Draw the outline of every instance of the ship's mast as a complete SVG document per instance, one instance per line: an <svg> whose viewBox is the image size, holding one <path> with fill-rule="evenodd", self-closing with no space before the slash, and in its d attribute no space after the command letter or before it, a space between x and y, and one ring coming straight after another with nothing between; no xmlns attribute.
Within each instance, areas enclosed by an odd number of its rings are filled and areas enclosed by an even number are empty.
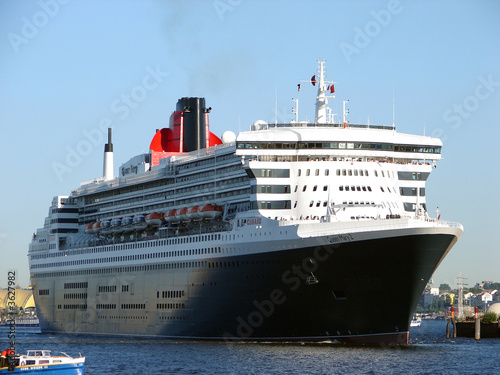
<svg viewBox="0 0 500 375"><path fill-rule="evenodd" d="M342 119L344 128L348 127L347 126L346 116L349 114L349 110L347 109L346 111L346 103L350 101L348 100L344 100L343 103L343 121Z"/></svg>
<svg viewBox="0 0 500 375"><path fill-rule="evenodd" d="M295 103L295 108L292 108L292 112L295 116L295 122L298 123L298 113L299 115L298 99L296 99L292 98L292 99Z"/></svg>
<svg viewBox="0 0 500 375"><path fill-rule="evenodd" d="M326 111L326 107L328 103L328 100L326 96L326 88L324 80L324 65L325 61L319 61L319 76L318 89L316 101L316 110L315 123L327 123Z"/></svg>
<svg viewBox="0 0 500 375"><path fill-rule="evenodd" d="M328 98L333 98L336 97L332 95L328 96L326 94L329 87L335 83L324 79L326 78L325 65L326 61L318 60L318 82L317 80L318 88L316 102L316 109L315 122L322 124L329 122L327 106L328 102ZM331 92L333 93L333 89Z"/></svg>

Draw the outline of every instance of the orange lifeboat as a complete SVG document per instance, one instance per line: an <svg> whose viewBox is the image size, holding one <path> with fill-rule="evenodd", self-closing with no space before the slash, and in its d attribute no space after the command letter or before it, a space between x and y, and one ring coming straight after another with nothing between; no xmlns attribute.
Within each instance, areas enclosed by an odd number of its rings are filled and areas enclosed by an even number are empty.
<svg viewBox="0 0 500 375"><path fill-rule="evenodd" d="M100 232L101 228L101 221L94 223L92 227L92 233L96 234Z"/></svg>
<svg viewBox="0 0 500 375"><path fill-rule="evenodd" d="M187 209L187 211L186 216L187 214L188 219L193 220L198 220L202 218L202 217L199 211L200 211L200 207L198 206L194 206Z"/></svg>
<svg viewBox="0 0 500 375"><path fill-rule="evenodd" d="M207 219L214 219L220 217L222 214L222 207L217 205L207 204L201 208L200 213L201 217Z"/></svg>
<svg viewBox="0 0 500 375"><path fill-rule="evenodd" d="M94 223L92 222L84 226L84 229L85 233L90 234L92 233L92 228Z"/></svg>
<svg viewBox="0 0 500 375"><path fill-rule="evenodd" d="M182 221L188 221L190 220L187 215L188 208L186 207L179 209L176 213L176 218Z"/></svg>
<svg viewBox="0 0 500 375"><path fill-rule="evenodd" d="M145 217L145 220L148 225L154 226L158 226L162 224L166 221L163 213L154 212L149 214Z"/></svg>
<svg viewBox="0 0 500 375"><path fill-rule="evenodd" d="M164 217L167 222L173 222L177 221L176 216L176 209L173 209L169 211Z"/></svg>

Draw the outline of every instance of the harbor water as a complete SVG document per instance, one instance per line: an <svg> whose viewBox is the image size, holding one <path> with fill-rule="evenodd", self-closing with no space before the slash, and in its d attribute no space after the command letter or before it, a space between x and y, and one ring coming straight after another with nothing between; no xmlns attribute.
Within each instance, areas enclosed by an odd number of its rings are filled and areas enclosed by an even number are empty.
<svg viewBox="0 0 500 375"><path fill-rule="evenodd" d="M80 353L86 357L85 374L141 374L145 375L164 374L498 374L500 370L500 339L482 339L478 341L468 338L445 339L446 321L423 320L421 327L410 328L410 345L406 347L364 346L355 346L336 343L241 343L176 341L119 337L55 334L42 334L35 328L18 328L16 332L16 351L22 353L29 349L44 349L64 352L74 357ZM0 330L0 348L7 348L7 329L3 326Z"/></svg>

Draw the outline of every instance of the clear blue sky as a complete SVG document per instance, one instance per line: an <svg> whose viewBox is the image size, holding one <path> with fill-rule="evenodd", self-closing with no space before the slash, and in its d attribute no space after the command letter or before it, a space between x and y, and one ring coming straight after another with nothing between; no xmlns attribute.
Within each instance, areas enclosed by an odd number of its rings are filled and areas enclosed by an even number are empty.
<svg viewBox="0 0 500 375"><path fill-rule="evenodd" d="M102 175L103 141L99 142L99 124L110 121L114 130L115 168L132 156L147 150L155 129L165 126L178 98L185 96L203 96L211 108L211 130L220 136L224 130L246 130L255 119L274 121L276 96L279 121L292 120L292 97L300 97L300 120L314 119L314 90L306 84L298 95L296 83L315 74L317 58L327 59L328 78L336 81L336 100L331 107L340 114L343 100L349 99L349 121L391 124L394 92L396 127L401 132L434 135L444 140L443 159L428 181L427 202L432 215L438 205L443 219L461 222L465 227L465 234L434 275L434 282L454 285L461 271L471 285L482 280L500 281L500 249L497 231L500 227L499 171L500 105L500 1L275 1L233 0L199 1L107 1L47 0L27 1L5 0L0 2L0 149L2 168L0 190L0 286L7 285L7 269L17 269L19 283L25 288L29 282L27 252L32 233L42 226L53 195L67 195L82 182Z"/></svg>

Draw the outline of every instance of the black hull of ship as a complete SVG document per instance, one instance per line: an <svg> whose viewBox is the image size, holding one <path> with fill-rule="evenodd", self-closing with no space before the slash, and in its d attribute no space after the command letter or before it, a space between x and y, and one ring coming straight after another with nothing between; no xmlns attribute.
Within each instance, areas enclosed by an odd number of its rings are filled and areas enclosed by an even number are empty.
<svg viewBox="0 0 500 375"><path fill-rule="evenodd" d="M44 306L39 306L41 330L45 332L89 333L96 334L154 336L179 339L190 339L272 341L319 341L336 340L342 342L377 344L407 344L410 320L422 292L437 266L458 238L452 234L416 234L308 247L248 255L211 259L205 269L196 272L183 269L157 271L188 273L183 309L175 313L171 320L157 320L158 312L149 313L148 322L106 321L84 324L77 321L60 323L45 318ZM145 288L156 296L158 291L174 286L158 282L158 276L151 273L150 280L145 281ZM116 316L121 312L112 312Z"/></svg>

